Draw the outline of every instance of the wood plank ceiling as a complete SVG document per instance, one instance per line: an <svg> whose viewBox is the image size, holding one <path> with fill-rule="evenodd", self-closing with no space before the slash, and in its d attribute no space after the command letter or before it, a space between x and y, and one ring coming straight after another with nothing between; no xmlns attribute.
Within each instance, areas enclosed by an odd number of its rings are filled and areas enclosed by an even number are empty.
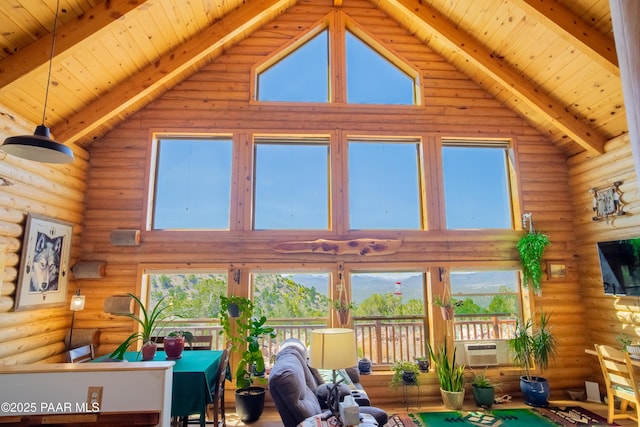
<svg viewBox="0 0 640 427"><path fill-rule="evenodd" d="M378 7L483 87L490 93L552 139L569 156L586 151L593 155L601 154L605 141L628 131L614 43L608 0L371 0ZM45 121L58 141L86 146L106 133L124 119L196 71L203 65L295 4L295 0L61 0L61 10ZM2 0L0 6L0 137L24 133L24 121L41 124L56 0Z"/></svg>

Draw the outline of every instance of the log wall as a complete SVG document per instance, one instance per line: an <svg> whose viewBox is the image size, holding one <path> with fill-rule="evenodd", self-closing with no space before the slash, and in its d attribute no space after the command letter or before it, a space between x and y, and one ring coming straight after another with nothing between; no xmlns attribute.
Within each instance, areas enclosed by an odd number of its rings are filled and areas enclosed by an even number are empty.
<svg viewBox="0 0 640 427"><path fill-rule="evenodd" d="M575 227L577 231L576 236L577 271L582 294L582 304L587 314L584 327L588 332L587 339L588 347L592 349L594 344L606 344L618 347L617 337L621 334L640 342L640 299L632 297L604 295L596 242L640 237L640 198L628 134L608 142L604 155L592 158L583 155L574 157L568 160ZM621 200L624 205L625 215L610 218L610 220L593 221L592 196L590 189L609 185L617 181L623 181L619 188L622 193ZM603 382L599 368L593 355L587 361L593 365L592 380Z"/></svg>
<svg viewBox="0 0 640 427"><path fill-rule="evenodd" d="M58 307L15 312L13 310L19 274L21 251L27 214L33 213L65 221L74 224L70 257L70 265L74 264L78 257L84 211L84 202L89 154L80 147L72 145L76 159L73 163L62 165L50 165L21 159L0 152L0 244L3 260L0 264L3 270L0 293L0 365L8 365L41 362L64 362L62 354L66 349L62 340L68 331L71 319L68 303ZM13 121L11 116L1 115L0 120L0 136L2 140L15 134L32 134L35 126ZM79 287L72 274L68 281L68 294L73 293ZM11 130L12 134L6 134L7 130Z"/></svg>
<svg viewBox="0 0 640 427"><path fill-rule="evenodd" d="M78 328L100 328L100 353L105 353L116 347L133 329L130 321L103 313L103 302L111 295L138 291L141 264L170 267L177 264L206 265L281 264L312 267L316 263L359 263L382 262L389 266L410 264L427 266L512 265L518 260L515 245L521 231L477 232L446 231L435 227L427 231L366 233L341 230L319 233L297 233L251 232L246 212L251 206L248 184L251 171L241 170L234 186L237 202L232 206L233 230L226 232L157 232L144 230L150 148L153 132L222 133L234 135L238 164L251 165L249 143L252 133L297 133L314 132L337 136L340 145L348 133L421 136L428 153L436 153L439 137L490 137L514 140L521 212L532 212L536 228L548 234L552 242L544 258L567 265L567 278L544 281L542 296L533 296L533 305L552 314L552 324L560 342L559 357L546 373L554 390L579 387L593 375L593 362L583 349L594 342L611 342L617 329L638 329L632 321L639 317L633 301L602 296L593 242L629 234L636 225L632 215L610 225L590 223L588 188L608 180L622 179L629 210L635 210L637 198L627 140L612 141L602 157L567 159L551 141L495 99L367 1L354 1L340 9L376 39L421 72L423 105L419 107L391 107L332 105L259 104L250 100L251 67L288 44L334 9L331 2L308 4L302 3L227 51L197 73L124 122L89 148L90 159L82 157L70 166L49 167L7 158L0 161L0 174L16 184L0 189L0 242L8 247L0 304L0 364L61 361L71 314L66 307L15 313L8 311L13 304L25 212L35 212L75 223L72 260L107 262L104 279L70 279L70 292L80 287L87 297L85 310L75 315ZM285 253L273 249L275 244L298 239L311 241L321 239L389 238L403 240L396 252L373 257L308 253ZM402 390L388 391L388 376L377 374L363 379L368 392L377 404L402 399ZM496 368L488 373L500 382L505 393L517 394L518 370ZM141 229L140 246L114 246L109 239L113 230ZM439 399L434 374L427 374L421 396L426 401ZM437 212L438 203L430 199L428 206ZM630 321L625 323L617 312L620 308Z"/></svg>

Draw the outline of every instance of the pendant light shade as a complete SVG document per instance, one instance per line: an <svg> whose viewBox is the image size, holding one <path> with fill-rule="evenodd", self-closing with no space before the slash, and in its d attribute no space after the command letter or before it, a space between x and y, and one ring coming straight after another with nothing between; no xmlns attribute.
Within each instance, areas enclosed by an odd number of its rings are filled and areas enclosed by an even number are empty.
<svg viewBox="0 0 640 427"><path fill-rule="evenodd" d="M0 149L9 154L25 159L39 162L60 164L72 162L74 159L74 154L70 148L50 138L50 129L44 125L38 125L33 135L13 136L6 139Z"/></svg>
<svg viewBox="0 0 640 427"><path fill-rule="evenodd" d="M0 147L0 150L12 155L29 160L47 163L55 163L59 164L72 162L74 159L74 154L70 148L50 138L50 129L44 125L45 120L47 103L55 44L56 33L60 1L58 0L56 10L49 63L48 78L46 87L42 121L41 125L37 126L33 135L28 135L8 137Z"/></svg>

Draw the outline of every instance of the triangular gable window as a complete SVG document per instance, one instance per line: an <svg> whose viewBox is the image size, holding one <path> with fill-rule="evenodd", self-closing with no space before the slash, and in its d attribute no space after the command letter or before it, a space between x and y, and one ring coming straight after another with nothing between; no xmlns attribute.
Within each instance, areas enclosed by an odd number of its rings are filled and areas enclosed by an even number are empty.
<svg viewBox="0 0 640 427"><path fill-rule="evenodd" d="M360 39L351 33L347 31L346 40L347 101L351 104L392 104L413 105L415 98L415 83L413 79Z"/></svg>
<svg viewBox="0 0 640 427"><path fill-rule="evenodd" d="M258 97L259 101L321 102L329 102L328 73L329 75L328 31L325 30L299 47L281 60L259 74L257 79Z"/></svg>
<svg viewBox="0 0 640 427"><path fill-rule="evenodd" d="M256 80L255 100L262 101L365 104L398 105L414 105L419 103L418 89L419 85L418 72L369 36L362 37L365 33L352 23L348 25L346 16L341 15L340 24L334 24L335 20L329 18L315 30L302 36L298 41L277 52L265 62L256 66L255 70ZM332 82L346 82L346 87L332 87ZM341 31L336 31L337 26L341 26ZM338 56L338 52L342 52L342 56ZM340 74L346 73L346 77Z"/></svg>

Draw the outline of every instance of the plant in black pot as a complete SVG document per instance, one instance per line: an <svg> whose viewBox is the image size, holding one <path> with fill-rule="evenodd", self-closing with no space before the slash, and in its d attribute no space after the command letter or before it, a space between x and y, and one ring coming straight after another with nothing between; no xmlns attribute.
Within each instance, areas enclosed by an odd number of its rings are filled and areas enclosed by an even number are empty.
<svg viewBox="0 0 640 427"><path fill-rule="evenodd" d="M546 369L550 361L557 355L557 342L549 327L549 317L542 311L540 317L540 325L536 328L531 319L523 323L517 322L514 336L506 342L516 364L525 369L526 375L520 376L520 387L525 399L525 403L531 406L548 406L548 398L550 394L550 389L546 378L533 375L534 368Z"/></svg>
<svg viewBox="0 0 640 427"><path fill-rule="evenodd" d="M420 372L416 363L408 361L398 361L393 365L392 369L394 373L391 380L389 385L392 387L396 387L404 385L417 385Z"/></svg>
<svg viewBox="0 0 640 427"><path fill-rule="evenodd" d="M264 408L264 403L266 388L253 385L254 381L266 382L265 378L257 377L256 373L265 372L265 363L262 351L262 340L266 337L272 338L277 335L273 327L264 326L267 320L265 316L258 318L253 317L254 304L248 299L234 296L239 307L239 316L234 319L236 327L235 335L231 334L231 322L228 311L224 308L224 301L221 305L220 320L224 330L220 332L225 334L231 345L231 351L239 353L240 359L234 371L237 388L235 392L236 411L241 421L247 423L255 421L261 416ZM226 297L221 297L221 300L229 301Z"/></svg>
<svg viewBox="0 0 640 427"><path fill-rule="evenodd" d="M422 357L415 357L414 360L415 360L418 367L419 371L423 373L427 373L429 369L430 365L430 359L427 355Z"/></svg>

